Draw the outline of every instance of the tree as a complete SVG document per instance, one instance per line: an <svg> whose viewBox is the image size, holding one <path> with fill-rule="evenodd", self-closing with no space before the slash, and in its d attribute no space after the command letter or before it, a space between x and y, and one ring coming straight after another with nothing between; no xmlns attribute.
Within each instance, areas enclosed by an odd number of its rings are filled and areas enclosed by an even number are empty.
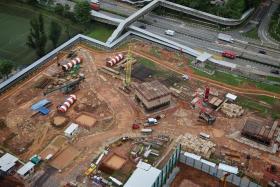
<svg viewBox="0 0 280 187"><path fill-rule="evenodd" d="M66 23L65 26L65 32L67 36L68 39L72 38L71 37L69 26L70 25Z"/></svg>
<svg viewBox="0 0 280 187"><path fill-rule="evenodd" d="M61 30L62 30L61 26L57 23L58 22L52 21L50 25L50 29L49 38L50 39L52 43L54 48L57 47L58 42L61 35Z"/></svg>
<svg viewBox="0 0 280 187"><path fill-rule="evenodd" d="M28 35L27 42L26 44L31 48L35 50L38 57L40 57L44 55L45 53L45 47L47 42L47 38L45 32L44 24L44 20L41 14L37 17L39 18L33 18L30 22L31 27L30 30L30 34Z"/></svg>
<svg viewBox="0 0 280 187"><path fill-rule="evenodd" d="M0 72L1 76L4 76L5 78L5 75L7 79L9 75L12 71L13 67L13 63L7 60L0 60Z"/></svg>
<svg viewBox="0 0 280 187"><path fill-rule="evenodd" d="M86 1L82 1L77 3L76 4L74 8L75 17L77 22L84 24L89 23L91 19L91 15L90 13L91 9L89 3Z"/></svg>
<svg viewBox="0 0 280 187"><path fill-rule="evenodd" d="M62 5L58 3L58 5L57 3L55 7L54 8L54 12L60 15L63 15L64 13L64 9L63 5Z"/></svg>

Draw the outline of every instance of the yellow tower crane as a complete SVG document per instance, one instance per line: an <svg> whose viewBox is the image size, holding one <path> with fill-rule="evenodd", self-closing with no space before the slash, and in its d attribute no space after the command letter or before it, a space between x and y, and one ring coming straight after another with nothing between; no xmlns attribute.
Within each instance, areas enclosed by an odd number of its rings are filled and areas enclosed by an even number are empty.
<svg viewBox="0 0 280 187"><path fill-rule="evenodd" d="M127 61L125 65L125 77L124 84L126 87L130 85L131 81L131 74L132 64L133 58L131 54L131 48L129 45L129 48L127 56Z"/></svg>

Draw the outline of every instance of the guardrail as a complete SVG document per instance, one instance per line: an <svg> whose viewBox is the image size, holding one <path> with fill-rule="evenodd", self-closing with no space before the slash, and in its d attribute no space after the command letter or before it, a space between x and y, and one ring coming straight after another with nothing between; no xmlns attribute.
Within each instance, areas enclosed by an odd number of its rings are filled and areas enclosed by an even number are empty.
<svg viewBox="0 0 280 187"><path fill-rule="evenodd" d="M235 26L239 25L245 21L251 14L254 10L254 8L252 8L248 10L242 15L240 19L233 19L221 17L208 13L201 11L188 7L171 2L165 0L161 0L161 6L178 11L182 12L189 15L212 22L228 26Z"/></svg>
<svg viewBox="0 0 280 187"><path fill-rule="evenodd" d="M213 167L207 164L200 161L201 160L196 160L187 156L183 153L181 152L179 161L182 163L206 173L212 176L217 178L219 180L223 177L226 172L217 168L218 167ZM244 187L261 187L261 186L251 181L247 178L242 178L236 175L232 174L230 174L226 179L227 181L237 186Z"/></svg>

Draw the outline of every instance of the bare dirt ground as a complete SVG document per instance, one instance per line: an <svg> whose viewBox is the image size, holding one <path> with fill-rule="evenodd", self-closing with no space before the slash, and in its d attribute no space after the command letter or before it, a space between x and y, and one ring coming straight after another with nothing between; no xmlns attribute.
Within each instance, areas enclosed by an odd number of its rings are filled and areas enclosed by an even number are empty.
<svg viewBox="0 0 280 187"><path fill-rule="evenodd" d="M179 187L183 186L185 187L187 183L188 185L186 186L191 186L189 185L190 183L192 187L192 183L194 183L195 186L200 187L218 187L223 186L223 183L216 178L209 175L196 169L195 169L184 164L180 164L179 162L178 167L180 168L180 172L177 175L174 180L171 184L171 187ZM234 187L236 186L229 183L227 183L226 186L229 187ZM185 179L189 180L190 181L185 181Z"/></svg>
<svg viewBox="0 0 280 187"><path fill-rule="evenodd" d="M81 152L72 146L69 146L64 150L54 159L50 162L50 165L57 169L63 169L70 164L71 164L76 157L79 156L80 153Z"/></svg>
<svg viewBox="0 0 280 187"><path fill-rule="evenodd" d="M99 71L98 69L105 64L105 59L115 53L111 52L102 52L90 49L84 46L76 46L81 50L77 53L83 57L84 61L81 68L81 72L85 74L86 79L81 84L79 90L75 92L78 99L77 101L64 116L71 121L75 121L78 116L84 113L88 113L96 119L97 121L92 130L82 130L71 144L70 150L72 148L81 154L72 159L75 161L64 165L62 172L51 176L51 180L56 181L59 185L69 181L75 180L77 176L82 175L92 161L108 143L124 134L140 134L139 131L132 131L131 124L136 120L144 121L147 117L137 105L134 101L133 94L127 95L119 89L123 82ZM24 160L29 159L33 154L41 152L57 135L63 135L64 128L55 128L50 124L52 117L62 115L57 113L56 106L64 101L65 95L58 91L52 93L46 96L43 95L43 90L34 88L34 84L43 76L53 76L54 73L59 70L55 62L51 62L45 68L41 69L38 73L2 95L0 99L0 116L5 116L9 130L16 134L5 146ZM263 169L270 163L280 166L280 160L277 155L273 155L257 150L228 138L229 135L241 129L247 117L254 117L254 114L246 113L243 117L235 119L229 119L219 113L217 115L217 120L212 127L198 121L198 112L190 107L190 97L186 97L184 101L172 98L172 106L163 112L166 116L158 126L153 127L156 133L169 135L174 138L187 132L196 135L202 132L209 134L211 138L217 145L217 154L221 154L224 149L239 153L243 159L250 153L251 158L247 172L250 176L261 178ZM164 49L160 55L152 54L149 45L138 42L134 43L133 54L149 58L170 71L171 69L180 72L184 72L179 67L180 63L184 63L190 59L184 57ZM53 102L50 107L51 113L46 116L39 115L32 117L31 105L44 98L47 98ZM203 88L205 85L197 81L198 77L187 82L183 85L190 90L190 94L198 87ZM219 87L212 86L222 94L226 92L221 85L216 85ZM25 148L23 152L17 152L15 148ZM29 145L20 145L25 142ZM63 158L58 156L59 160L63 160ZM204 82L208 80L201 80Z"/></svg>

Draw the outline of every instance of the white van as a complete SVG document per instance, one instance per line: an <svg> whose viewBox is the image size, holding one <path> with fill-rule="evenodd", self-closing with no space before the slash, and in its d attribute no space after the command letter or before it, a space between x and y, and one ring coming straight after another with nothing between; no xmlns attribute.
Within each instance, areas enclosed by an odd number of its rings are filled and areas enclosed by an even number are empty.
<svg viewBox="0 0 280 187"><path fill-rule="evenodd" d="M144 128L145 129L141 129L141 133L144 134L151 134L152 133L152 129Z"/></svg>
<svg viewBox="0 0 280 187"><path fill-rule="evenodd" d="M166 29L165 34L170 36L174 36L175 32L176 31L171 30L167 30Z"/></svg>
<svg viewBox="0 0 280 187"><path fill-rule="evenodd" d="M206 134L207 133L200 132L199 135L200 138L205 140L209 140L210 139L210 135Z"/></svg>

